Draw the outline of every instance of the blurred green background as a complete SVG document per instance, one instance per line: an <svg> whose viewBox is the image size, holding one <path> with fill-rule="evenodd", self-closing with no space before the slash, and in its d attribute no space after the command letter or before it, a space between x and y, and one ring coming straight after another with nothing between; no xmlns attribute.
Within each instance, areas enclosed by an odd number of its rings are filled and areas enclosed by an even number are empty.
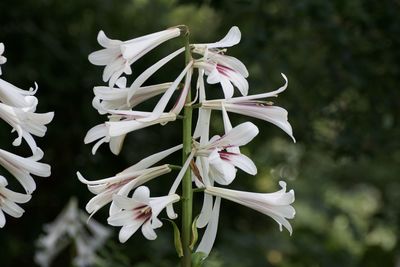
<svg viewBox="0 0 400 267"><path fill-rule="evenodd" d="M179 24L188 24L192 30L192 42L213 42L223 37L233 24L242 30L242 42L229 50L228 54L239 58L249 67L250 94L274 90L284 83L279 73L284 72L289 79L289 88L274 103L289 110L289 118L298 142L294 145L284 132L269 123L251 119L262 131L244 151L254 159L260 173L254 178L241 172L231 187L236 189L260 192L276 191L278 180L284 179L296 193L296 217L292 222L294 233L280 232L274 220L246 208L223 200L218 235L214 249L205 266L249 267L254 266L314 267L321 266L400 266L400 184L399 180L400 166L400 94L399 90L400 70L400 1L346 0L327 1L313 0L291 1L231 0L209 1L145 0L118 1L104 0L89 1L75 0L0 0L0 41L5 43L8 63L2 67L4 79L26 89L38 82L39 112L55 110L56 115L45 138L40 138L39 144L45 151L44 161L52 165L52 177L37 178L38 188L30 202L23 206L27 213L18 220L8 216L6 227L0 230L0 266L33 266L34 242L41 233L43 224L53 221L72 195L78 196L82 208L93 195L75 178L77 169L89 179L105 178L120 171L148 155L179 143L180 123L152 127L129 134L120 157L113 156L106 145L94 156L90 155L91 146L82 144L85 133L93 126L105 120L91 106L94 86L104 84L101 80L102 68L91 65L87 59L89 53L100 48L96 41L97 32L102 29L111 37L124 40ZM101 255L106 260L102 266L162 267L176 266L177 261L172 246L172 227L165 223L156 241L147 241L138 232L124 246L117 242L117 228ZM133 65L134 75L138 75L147 66L181 45L180 39L161 46ZM179 58L150 82L171 81L182 70L183 58ZM0 122L1 147L26 154L27 148L12 149L8 124ZM154 195L166 194L174 174L149 183ZM62 253L53 266L71 266L69 253ZM220 114L213 116L213 131L220 132ZM105 209L94 217L105 225L107 213ZM232 123L236 124L248 118L232 116ZM179 154L168 162L179 163Z"/></svg>

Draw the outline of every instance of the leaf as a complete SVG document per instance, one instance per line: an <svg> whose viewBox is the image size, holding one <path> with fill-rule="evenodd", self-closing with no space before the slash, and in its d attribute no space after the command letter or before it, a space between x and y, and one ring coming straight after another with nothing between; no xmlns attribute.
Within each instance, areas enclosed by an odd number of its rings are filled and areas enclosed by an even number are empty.
<svg viewBox="0 0 400 267"><path fill-rule="evenodd" d="M198 240L198 233L197 228L196 226L199 215L197 216L196 216L192 224L192 231L191 242L189 246L189 247L192 251L194 247Z"/></svg>
<svg viewBox="0 0 400 267"><path fill-rule="evenodd" d="M204 261L207 257L207 254L203 252L197 252L193 254L192 255L192 267L200 267L202 266Z"/></svg>
<svg viewBox="0 0 400 267"><path fill-rule="evenodd" d="M181 240L180 231L176 224L173 220L166 219L164 219L168 221L172 224L174 231L174 242L175 248L179 258L183 257L183 250Z"/></svg>

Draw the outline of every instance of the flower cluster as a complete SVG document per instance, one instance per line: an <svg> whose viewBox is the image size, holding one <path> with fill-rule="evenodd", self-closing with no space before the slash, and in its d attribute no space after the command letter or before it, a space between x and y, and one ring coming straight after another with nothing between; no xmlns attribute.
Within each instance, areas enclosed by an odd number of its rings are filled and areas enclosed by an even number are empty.
<svg viewBox="0 0 400 267"><path fill-rule="evenodd" d="M47 130L46 125L51 122L54 116L54 112L42 113L35 113L38 102L38 99L34 96L37 90L37 85L35 82L35 89L23 90L0 78L0 118L6 122L12 128L12 132L16 132L17 136L12 144L19 147L24 139L33 154L29 157L22 157L2 149L0 149L0 165L16 178L23 188L26 193L21 193L15 192L7 188L8 182L4 176L0 175L0 227L4 226L6 221L4 213L16 218L20 218L25 211L17 204L26 203L31 199L31 195L36 188L36 184L31 175L46 177L50 176L50 165L39 162L43 156L43 152L37 145L33 136L43 137ZM0 42L0 65L6 63L6 58L2 55L4 51L4 44Z"/></svg>
<svg viewBox="0 0 400 267"><path fill-rule="evenodd" d="M240 148L257 136L259 129L250 121L232 127L228 113L235 113L252 117L267 121L279 127L295 141L285 108L275 106L265 98L275 97L287 88L288 80L283 73L285 84L277 90L263 94L249 95L248 72L244 64L236 58L225 54L228 48L238 44L241 38L241 33L238 27L232 27L224 38L215 43L195 44L188 44L155 63L135 78L132 84L127 88L127 78L120 75L132 73L131 64L144 54L163 42L175 37L188 34L186 27L175 27L127 41L109 40L101 30L98 36L98 41L105 49L92 53L88 58L93 64L105 66L103 76L104 81L109 82L108 86L98 86L94 88L93 106L102 114L108 114L108 121L90 129L85 138L85 143L96 142L92 150L94 154L102 143L108 143L113 154L119 154L126 135L130 132L157 124L164 125L177 119L184 108L193 109L198 108L198 117L195 129L191 137L191 147L167 195L160 197L150 197L150 190L142 184L172 171L172 166L168 164L153 166L158 162L178 150L185 149L185 143L150 156L112 177L94 181L88 181L78 172L79 180L87 185L89 190L96 195L87 203L86 210L92 214L111 202L108 223L114 226L121 226L119 241L124 242L141 227L143 235L148 239L156 239L154 230L162 225L157 216L165 208L170 219L175 219L177 215L173 208L173 204L181 199L176 192L188 170L193 178L192 189L204 193L203 207L197 221L197 228L207 227L196 251L208 254L212 248L217 230L220 204L222 198L251 208L269 216L291 233L292 229L288 219L294 218L295 210L291 205L294 201L294 190L286 191L286 182L280 182L281 190L273 193L257 193L237 191L220 187L229 185L236 177L238 168L251 175L257 175L257 168L250 158L240 152ZM173 81L161 84L142 86L146 81L163 66L182 52L186 52L186 65ZM210 137L211 114L213 110L221 111L224 125L224 134ZM138 104L158 95L162 95L151 111L133 110ZM222 99L211 99L207 97L206 83L222 88ZM197 73L195 90L196 96L194 100L190 99L193 73ZM175 103L170 103L173 95L178 90Z"/></svg>
<svg viewBox="0 0 400 267"><path fill-rule="evenodd" d="M37 241L37 250L35 256L35 261L39 266L44 267L50 266L54 259L65 249L72 244L76 251L75 256L73 260L74 266L82 267L93 266L97 259L96 251L102 246L110 235L111 231L107 228L94 220L88 221L88 216L78 208L78 204L76 198L71 198L71 199L65 208L53 222L44 226L45 234L40 236Z"/></svg>

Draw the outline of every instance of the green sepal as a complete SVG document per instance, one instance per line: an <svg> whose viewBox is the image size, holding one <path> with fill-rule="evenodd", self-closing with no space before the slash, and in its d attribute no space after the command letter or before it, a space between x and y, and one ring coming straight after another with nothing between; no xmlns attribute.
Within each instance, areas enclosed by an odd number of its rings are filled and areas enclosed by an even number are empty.
<svg viewBox="0 0 400 267"><path fill-rule="evenodd" d="M199 216L200 215L196 216L192 224L192 229L191 229L192 231L191 242L189 246L189 247L193 252L193 249L196 244L198 240L198 233L196 223L197 225L197 221L199 217Z"/></svg>
<svg viewBox="0 0 400 267"><path fill-rule="evenodd" d="M183 257L183 250L181 240L180 230L179 229L174 221L169 219L164 219L168 221L172 224L174 231L174 242L175 248L179 258Z"/></svg>
<svg viewBox="0 0 400 267"><path fill-rule="evenodd" d="M204 261L207 257L207 254L203 252L197 252L192 254L192 267L201 267L203 265Z"/></svg>

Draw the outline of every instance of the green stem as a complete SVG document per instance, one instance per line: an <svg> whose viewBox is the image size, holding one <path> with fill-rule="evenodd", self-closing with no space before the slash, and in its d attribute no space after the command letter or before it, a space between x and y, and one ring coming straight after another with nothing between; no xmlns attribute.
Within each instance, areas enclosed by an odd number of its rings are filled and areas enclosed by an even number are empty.
<svg viewBox="0 0 400 267"><path fill-rule="evenodd" d="M192 181L190 168L189 167L183 178L182 183L182 223L181 236L183 251L183 255L181 265L183 267L191 267L191 251L190 246L192 218L192 198L193 194L192 189ZM183 150L182 164L183 166L188 157L191 151L192 147L192 109L189 105L184 107L183 130ZM189 31L186 32L185 39L185 61L187 65L192 58L189 45ZM191 103L191 91L190 88L187 96L186 103Z"/></svg>

